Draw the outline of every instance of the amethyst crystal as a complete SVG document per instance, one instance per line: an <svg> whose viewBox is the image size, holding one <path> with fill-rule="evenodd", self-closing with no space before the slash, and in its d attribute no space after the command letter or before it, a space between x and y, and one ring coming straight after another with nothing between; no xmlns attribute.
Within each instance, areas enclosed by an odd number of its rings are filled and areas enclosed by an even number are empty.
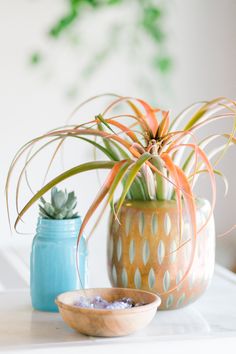
<svg viewBox="0 0 236 354"><path fill-rule="evenodd" d="M134 300L131 298L127 298L125 297L112 302L109 302L99 296L96 296L92 298L81 296L75 301L74 305L80 307L84 308L103 309L113 310L116 309L125 309L144 305L144 303L137 303L135 304Z"/></svg>

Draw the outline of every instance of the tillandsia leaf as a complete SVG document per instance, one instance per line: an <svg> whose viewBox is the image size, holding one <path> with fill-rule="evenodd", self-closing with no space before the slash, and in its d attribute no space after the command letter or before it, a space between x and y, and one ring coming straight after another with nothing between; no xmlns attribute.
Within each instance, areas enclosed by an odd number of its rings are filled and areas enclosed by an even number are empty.
<svg viewBox="0 0 236 354"><path fill-rule="evenodd" d="M150 167L144 164L141 169L140 171L144 181L145 181L145 185L147 186L148 195L148 199L152 200L156 199L156 190L155 179L153 173L150 168Z"/></svg>
<svg viewBox="0 0 236 354"><path fill-rule="evenodd" d="M235 135L236 129L236 110L234 109L229 108L235 115L234 121L231 133L229 135L227 141L223 150L217 158L218 159L214 162L214 166L216 166L224 156L229 148L231 144L233 141Z"/></svg>
<svg viewBox="0 0 236 354"><path fill-rule="evenodd" d="M166 135L169 129L170 120L169 117L169 111L165 112L164 110L162 113L162 118L163 116L161 123L159 125L157 132L157 137L162 137Z"/></svg>
<svg viewBox="0 0 236 354"><path fill-rule="evenodd" d="M77 249L78 251L79 243L85 228L88 222L98 207L104 199L109 192L111 188L113 182L116 176L120 169L127 161L123 160L123 161L116 162L113 166L106 179L98 194L89 208L85 216L81 226L77 240Z"/></svg>
<svg viewBox="0 0 236 354"><path fill-rule="evenodd" d="M156 109L155 111L151 106L141 99L136 99L137 101L141 103L144 108L146 112L146 117L148 124L151 129L152 133L152 137L154 138L156 136L158 128L158 123L157 118L155 113Z"/></svg>
<svg viewBox="0 0 236 354"><path fill-rule="evenodd" d="M212 192L212 200L210 213L205 222L198 232L200 233L206 226L212 216L215 205L216 199L216 188L215 177L212 165L211 164L205 153L200 147L195 144L179 144L178 147L174 147L171 149L175 149L178 148L182 146L189 147L196 151L196 153L200 156L204 163L209 175L211 184ZM185 177L187 178L186 174Z"/></svg>
<svg viewBox="0 0 236 354"><path fill-rule="evenodd" d="M147 153L144 154L139 157L139 158L130 169L126 180L124 184L123 191L117 203L116 213L119 214L119 211L131 186L141 168L146 162L147 161L151 158L151 154Z"/></svg>
<svg viewBox="0 0 236 354"><path fill-rule="evenodd" d="M151 127L150 127L146 118L141 112L141 115L138 114L134 116L128 115L127 114L127 118L128 116L133 118L139 122L142 129L148 136L148 137L153 138L153 133ZM103 117L113 108L119 104L124 102L128 103L130 107L132 107L130 103L132 99L133 100L137 102L139 101L135 98L131 97L122 97L120 96L119 98L115 100L105 109L103 113L102 112ZM135 106L134 103L133 106ZM137 110L136 111L137 113Z"/></svg>
<svg viewBox="0 0 236 354"><path fill-rule="evenodd" d="M97 120L104 124L113 134L116 134L116 132L112 129L110 125L107 121L107 120L103 118L101 114L97 115L95 117L96 121Z"/></svg>
<svg viewBox="0 0 236 354"><path fill-rule="evenodd" d="M214 174L215 174L221 177L223 181L225 188L224 196L226 196L228 192L229 186L228 181L225 175L219 170L213 169ZM199 174L204 173L208 173L208 170L206 169L201 169L203 170L198 170L194 173ZM190 181L192 179L192 175L191 174L188 178L189 178Z"/></svg>
<svg viewBox="0 0 236 354"><path fill-rule="evenodd" d="M191 151L187 157L186 158L183 164L182 169L185 173L187 175L189 175L193 165L194 155L194 151ZM215 139L220 137L220 135L218 134L214 135L209 136L198 143L198 146L202 149L204 150L207 146L210 143L215 140Z"/></svg>
<svg viewBox="0 0 236 354"><path fill-rule="evenodd" d="M176 186L175 190L177 198L177 208L179 217L178 224L179 240L179 244L181 243L183 226L182 227L183 221L183 215L181 193L185 193L181 189L182 185L180 180L178 170L177 172L176 166L169 155L165 153L161 155L161 159L163 160L168 171L172 179L175 182Z"/></svg>
<svg viewBox="0 0 236 354"><path fill-rule="evenodd" d="M205 149L209 144L218 138L222 137L228 139L230 138L230 142L228 147L233 146L231 145L236 144L236 139L228 134L214 134L202 140L198 145L201 149ZM184 164L182 168L187 176L190 174L193 164L193 152L191 152L186 159ZM223 144L213 149L209 151L211 152L207 152L208 160L211 161L214 157L220 153L225 149L225 144ZM202 163L200 163L198 168L201 168ZM213 166L215 166L215 163L212 163Z"/></svg>
<svg viewBox="0 0 236 354"><path fill-rule="evenodd" d="M148 192L147 187L142 178L138 176L137 175L131 186L127 194L126 198L132 200L150 200Z"/></svg>
<svg viewBox="0 0 236 354"><path fill-rule="evenodd" d="M114 99L115 98L121 97L121 96L114 93L104 93L102 94L96 95L89 98L83 101L78 105L75 108L71 113L67 120L67 123L74 117L76 113L78 113L81 108L90 103L100 98L111 97Z"/></svg>
<svg viewBox="0 0 236 354"><path fill-rule="evenodd" d="M9 170L7 176L5 187L5 196L7 209L8 221L11 229L10 211L9 208L9 187L12 175L12 173L22 155L34 144L38 141L40 140L40 138L36 138L23 145L17 152L14 157L10 165ZM18 196L20 187L20 183L25 170L27 166L30 162L40 151L53 142L59 138L56 138L51 141L48 142L35 152L33 156L26 162L24 167L20 174L19 178L18 179L16 191L16 207L17 213L19 213L18 202Z"/></svg>
<svg viewBox="0 0 236 354"><path fill-rule="evenodd" d="M109 154L113 157L111 158L115 161L119 161L120 160L119 156L113 147L111 141L108 139L103 138L103 142L105 146L107 151L109 151ZM98 129L103 132L104 132L104 130L101 124L100 123L96 124L98 125Z"/></svg>
<svg viewBox="0 0 236 354"><path fill-rule="evenodd" d="M122 181L129 167L132 163L132 161L124 161L124 164L120 166L112 183L109 190L107 199L104 206L103 207L102 211L99 216L97 220L87 238L87 243L96 228L104 213L106 208L110 202L111 209L116 217L117 218L114 207L113 196L114 198L114 193L116 192L117 188Z"/></svg>
<svg viewBox="0 0 236 354"><path fill-rule="evenodd" d="M133 131L131 131L129 127L128 127L123 124L119 123L119 122L114 120L110 118L106 120L108 121L106 122L110 122L108 123L115 126L118 128L124 133L133 141L138 143L141 144L139 140Z"/></svg>
<svg viewBox="0 0 236 354"><path fill-rule="evenodd" d="M145 162L147 163L147 164L152 170L153 171L158 174L167 181L174 186L175 186L175 183L164 174L159 170L158 169L158 168L151 163L150 162L150 161ZM132 148L131 146L130 150L137 159L138 159L143 155L139 153L136 149L132 149ZM154 155L149 154L152 156Z"/></svg>
<svg viewBox="0 0 236 354"><path fill-rule="evenodd" d="M111 203L111 206L114 211L113 201L113 197L116 190L118 186L125 176L130 166L133 162L131 161L127 161L122 165L116 175L109 191L108 197L107 204Z"/></svg>
<svg viewBox="0 0 236 354"><path fill-rule="evenodd" d="M225 145L222 145L218 147L219 148L213 149L209 154L208 152L208 157L207 155L209 161L210 161L217 155L222 151L225 149ZM198 167L196 168L201 169L204 164L205 163L201 161L198 166ZM198 177L199 176L196 176L194 184L196 184ZM214 165L216 164L212 163L212 167L216 166ZM231 143L230 146L232 145Z"/></svg>
<svg viewBox="0 0 236 354"><path fill-rule="evenodd" d="M219 97L210 101L209 101L202 106L194 115L188 122L185 126L184 129L184 130L188 130L194 126L199 120L203 118L203 117L214 105L219 103L220 102L224 100L224 97Z"/></svg>
<svg viewBox="0 0 236 354"><path fill-rule="evenodd" d="M75 137L77 138L85 141L91 144L96 148L103 152L110 160L117 160L115 159L119 157L112 152L110 150L108 147L106 148L100 144L93 140L85 138L86 137L77 136L79 137Z"/></svg>
<svg viewBox="0 0 236 354"><path fill-rule="evenodd" d="M166 179L159 175L161 174L154 172L156 183L156 196L157 200L167 200L168 198L167 192L168 192L168 185ZM163 175L166 175L166 172L164 164L162 160L159 156L160 155L153 155L150 161L158 170L162 172ZM169 185L170 188L172 186L170 185Z"/></svg>
<svg viewBox="0 0 236 354"><path fill-rule="evenodd" d="M59 152L63 145L66 139L65 137L64 139L60 139L59 143L58 143L56 148L55 151L54 151L46 170L43 181L43 186L46 183L47 177L54 161L58 152ZM26 180L28 180L27 175L27 170L25 170Z"/></svg>
<svg viewBox="0 0 236 354"><path fill-rule="evenodd" d="M235 108L236 104L234 101L222 97L205 103L202 106L194 115L191 119L190 118L191 123L189 123L185 126L184 131L188 131L190 133L197 130L205 125L213 122L220 119L231 118L233 117L235 120ZM178 159L174 159L177 164L180 165L180 160L183 155L185 148L180 152L176 153L179 157ZM215 113L226 110L226 112L220 114L214 115ZM186 138L183 142L187 143L190 138ZM232 105L233 107L234 109L232 109Z"/></svg>
<svg viewBox="0 0 236 354"><path fill-rule="evenodd" d="M95 161L97 162L92 162L84 163L66 171L55 178L48 183L35 194L28 202L23 208L18 215L14 226L16 228L18 224L22 217L33 204L37 201L47 192L52 188L61 182L73 176L83 172L92 170L101 169L110 169L114 166L115 162L111 161Z"/></svg>
<svg viewBox="0 0 236 354"><path fill-rule="evenodd" d="M112 147L113 145L115 148L119 153L119 159L129 159L130 157L130 155L129 154L125 152L125 150L121 148L119 144L113 141L110 141Z"/></svg>
<svg viewBox="0 0 236 354"><path fill-rule="evenodd" d="M173 131L177 130L181 122L182 122L193 110L195 114L198 106L202 105L207 103L207 101L198 101L200 102L196 102L190 105L181 112L173 119L171 124L169 130L173 132Z"/></svg>
<svg viewBox="0 0 236 354"><path fill-rule="evenodd" d="M196 250L197 227L196 215L196 211L195 198L192 192L191 187L183 171L177 166L175 166L176 171L178 175L178 179L179 185L181 188L183 192L183 197L185 204L185 208L187 212L189 215L190 224L192 227L192 252L190 261L186 270L183 276L178 283L174 287L170 288L167 292L168 293L173 291L181 285L187 277L192 267L195 258Z"/></svg>

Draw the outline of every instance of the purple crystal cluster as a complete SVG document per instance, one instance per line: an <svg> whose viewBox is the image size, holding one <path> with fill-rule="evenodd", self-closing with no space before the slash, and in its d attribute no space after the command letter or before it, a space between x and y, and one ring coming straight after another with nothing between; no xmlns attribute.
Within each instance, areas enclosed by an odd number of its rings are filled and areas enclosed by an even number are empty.
<svg viewBox="0 0 236 354"><path fill-rule="evenodd" d="M125 297L112 302L109 302L99 296L91 297L93 298L82 296L80 296L73 305L83 308L98 309L106 309L111 310L122 309L126 309L130 308L144 305L144 303L137 303L135 304L134 300L131 298Z"/></svg>

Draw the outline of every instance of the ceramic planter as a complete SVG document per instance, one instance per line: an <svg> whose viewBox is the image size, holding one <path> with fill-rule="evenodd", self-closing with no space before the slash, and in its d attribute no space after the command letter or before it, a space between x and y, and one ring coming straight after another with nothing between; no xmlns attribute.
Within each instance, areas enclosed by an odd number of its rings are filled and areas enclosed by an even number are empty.
<svg viewBox="0 0 236 354"><path fill-rule="evenodd" d="M193 249L193 244L191 240L175 252L179 245L177 205L175 201L154 201L148 202L130 201L123 205L119 215L120 225L111 214L108 243L108 268L110 281L113 286L120 287L138 288L154 292L160 295L162 300L161 309L165 310L179 308L193 302L206 290L213 275L215 256L215 232L213 216L208 224L197 237L195 256L191 269L184 281L180 281L186 273L191 257ZM205 200L197 200L197 222L199 230L207 219L210 211L210 203ZM191 228L185 216L184 230L181 243L191 239Z"/></svg>
<svg viewBox="0 0 236 354"><path fill-rule="evenodd" d="M38 220L36 235L33 240L31 256L31 272L30 281L32 305L34 309L45 311L59 311L55 302L55 298L61 293L81 288L81 286L86 287L86 279L87 271L86 267L87 261L87 253L86 244L84 238L81 239L78 255L79 263L79 272L81 280L79 279L76 267L76 248L77 238L81 224L81 220L79 216L78 218L63 220L44 219L40 218Z"/></svg>

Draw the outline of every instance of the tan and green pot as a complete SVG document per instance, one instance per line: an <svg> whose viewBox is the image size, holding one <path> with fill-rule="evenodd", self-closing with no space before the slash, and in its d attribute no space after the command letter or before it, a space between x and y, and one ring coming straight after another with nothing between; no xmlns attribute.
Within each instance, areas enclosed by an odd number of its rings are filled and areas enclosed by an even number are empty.
<svg viewBox="0 0 236 354"><path fill-rule="evenodd" d="M161 309L166 310L179 308L185 306L199 298L208 286L213 274L215 258L215 233L213 216L207 225L197 236L196 249L194 253L194 259L190 270L184 280L182 280L188 268L193 252L193 244L190 224L185 220L183 234L180 242L178 232L178 214L176 201L130 201L123 204L119 217L120 224L111 213L108 242L108 268L109 276L112 286L118 287L139 288L159 294L162 300ZM197 209L197 220L199 230L210 214L210 205L208 201L200 199L196 201ZM186 243L180 249L176 250L182 243Z"/></svg>

